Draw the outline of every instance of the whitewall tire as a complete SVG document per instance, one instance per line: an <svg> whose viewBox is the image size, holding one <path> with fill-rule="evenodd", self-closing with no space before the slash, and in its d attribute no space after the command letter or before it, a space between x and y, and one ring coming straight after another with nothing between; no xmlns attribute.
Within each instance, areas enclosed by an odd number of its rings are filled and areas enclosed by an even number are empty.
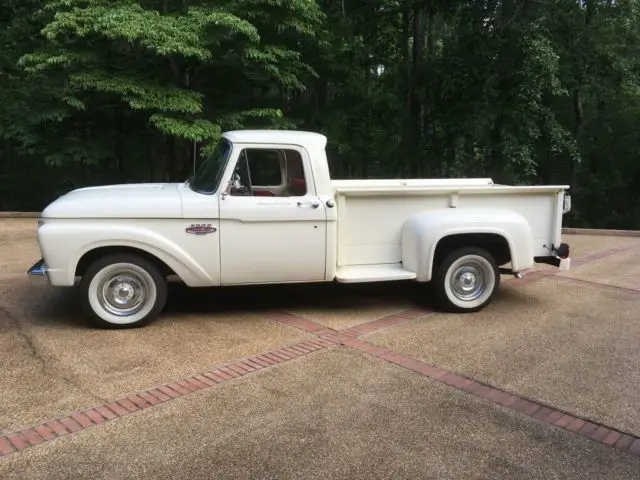
<svg viewBox="0 0 640 480"><path fill-rule="evenodd" d="M451 253L441 262L434 279L434 285L438 301L441 307L450 312L461 313L478 311L486 307L492 300L495 292L498 288L500 283L500 275L497 263L493 256L484 249L476 247L464 247Z"/></svg>
<svg viewBox="0 0 640 480"><path fill-rule="evenodd" d="M155 318L165 306L167 299L167 282L160 270L153 262L133 254L115 254L100 258L91 265L83 277L80 286L83 297L83 306L96 325L103 328L129 328L143 326Z"/></svg>

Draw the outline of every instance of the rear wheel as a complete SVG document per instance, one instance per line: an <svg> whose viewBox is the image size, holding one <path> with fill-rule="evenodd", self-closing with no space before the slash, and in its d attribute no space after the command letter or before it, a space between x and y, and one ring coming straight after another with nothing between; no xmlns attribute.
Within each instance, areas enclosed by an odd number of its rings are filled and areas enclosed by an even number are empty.
<svg viewBox="0 0 640 480"><path fill-rule="evenodd" d="M167 299L167 282L160 270L153 262L133 254L116 254L103 257L91 264L82 279L80 286L83 297L83 306L92 319L93 323L102 328L131 328L145 325L155 318L165 306Z"/></svg>
<svg viewBox="0 0 640 480"><path fill-rule="evenodd" d="M484 249L476 247L466 247L455 250L446 257L438 267L434 280L433 285L440 306L448 311L457 313L476 312L486 307L491 301L500 283L500 275L497 263L494 257Z"/></svg>

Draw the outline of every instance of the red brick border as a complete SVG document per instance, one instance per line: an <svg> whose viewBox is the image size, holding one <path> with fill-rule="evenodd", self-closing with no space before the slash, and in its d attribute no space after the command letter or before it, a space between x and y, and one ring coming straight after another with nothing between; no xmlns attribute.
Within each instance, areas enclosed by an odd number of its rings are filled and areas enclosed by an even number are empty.
<svg viewBox="0 0 640 480"><path fill-rule="evenodd" d="M629 244L598 252L582 257L577 258L572 260L571 268L581 266L585 264L591 263L610 256L638 248L640 248L640 244L634 243L636 244ZM555 270L554 273L558 273Z"/></svg>
<svg viewBox="0 0 640 480"><path fill-rule="evenodd" d="M269 310L262 313L268 318L278 322L304 331L310 333L319 334L323 334L327 327L323 325L307 319L285 312L277 310ZM334 329L328 329L332 331Z"/></svg>
<svg viewBox="0 0 640 480"><path fill-rule="evenodd" d="M639 281L631 287L625 287L581 279L565 276L556 275L553 277L568 283L573 283L591 286L608 290L617 291L623 291L629 293L633 293L637 294L640 293L640 281Z"/></svg>
<svg viewBox="0 0 640 480"><path fill-rule="evenodd" d="M244 377L260 370L298 358L334 345L330 339L318 338L305 341L219 367L212 370L133 394L112 402L81 411L75 411L64 417L45 421L36 426L23 429L16 432L0 435L0 458L4 456L96 426L189 394L201 390L207 389L230 381L236 378Z"/></svg>
<svg viewBox="0 0 640 480"><path fill-rule="evenodd" d="M606 445L614 447L622 451L633 455L640 456L640 437L579 417L540 402L507 392L503 390L427 363L406 355L400 354L383 347L379 347L357 339L353 339L346 344L351 347L412 371L431 379L516 411L535 419Z"/></svg>
<svg viewBox="0 0 640 480"><path fill-rule="evenodd" d="M350 336L358 336L365 335L383 330L387 328L396 327L427 316L433 315L435 312L431 310L420 308L415 308L387 316L380 319L360 324L339 331Z"/></svg>

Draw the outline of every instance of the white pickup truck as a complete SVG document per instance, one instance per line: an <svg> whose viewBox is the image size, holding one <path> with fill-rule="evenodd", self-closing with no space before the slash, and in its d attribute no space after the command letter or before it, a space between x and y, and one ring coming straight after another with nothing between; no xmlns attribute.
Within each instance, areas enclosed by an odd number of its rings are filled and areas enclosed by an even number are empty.
<svg viewBox="0 0 640 480"><path fill-rule="evenodd" d="M502 186L489 179L331 180L325 149L328 138L320 134L296 131L249 130L226 132L215 149L189 181L182 183L128 184L77 189L53 201L42 213L36 233L43 258L28 270L28 274L45 276L53 286L80 286L85 307L99 327L114 328L141 326L160 314L167 300L167 277L176 276L189 287L206 287L276 283L412 281L429 284L443 309L454 312L477 312L489 303L499 285L501 273L519 276L536 262L569 268L569 245L561 243L562 216L571 208L565 186Z"/></svg>

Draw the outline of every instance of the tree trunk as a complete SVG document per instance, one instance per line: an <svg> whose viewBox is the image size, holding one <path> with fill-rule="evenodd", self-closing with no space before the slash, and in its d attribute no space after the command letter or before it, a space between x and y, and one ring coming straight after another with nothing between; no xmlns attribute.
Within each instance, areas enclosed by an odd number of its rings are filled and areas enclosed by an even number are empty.
<svg viewBox="0 0 640 480"><path fill-rule="evenodd" d="M116 157L118 181L123 183L127 182L124 161L124 119L121 111L117 106L114 113L115 127L115 141L114 152Z"/></svg>
<svg viewBox="0 0 640 480"><path fill-rule="evenodd" d="M581 90L581 86L579 84L574 91L573 104L575 120L574 131L574 137L578 145L581 136L584 120L584 108ZM578 176L578 164L576 160L571 162L570 177L569 184L572 190L576 188Z"/></svg>
<svg viewBox="0 0 640 480"><path fill-rule="evenodd" d="M410 99L410 150L411 154L410 159L410 176L417 176L420 168L422 146L423 118L423 105L420 96L420 83L423 76L425 57L426 17L426 11L424 5L418 4L414 4L413 9L413 46L412 57L413 63L411 72Z"/></svg>
<svg viewBox="0 0 640 480"><path fill-rule="evenodd" d="M411 91L412 87L411 74L411 52L410 48L411 28L411 0L406 0L403 2L402 21L401 48L403 60L403 77L402 86L403 90L402 95L405 99L403 120L402 144L401 151L404 157L410 159L412 154L411 145L412 145L411 124ZM399 170L395 173L401 175L406 175L405 169L407 162L398 162Z"/></svg>
<svg viewBox="0 0 640 480"><path fill-rule="evenodd" d="M579 146L584 123L583 89L586 83L586 66L579 65L579 70L576 75L577 79L573 94L573 104L575 121L574 128L574 139ZM586 9L585 16L585 27L583 33L582 38L589 38L590 33L589 30L595 13L596 5L594 0L585 0L585 5ZM574 191L578 188L579 168L578 160L571 161L570 178L570 188Z"/></svg>

